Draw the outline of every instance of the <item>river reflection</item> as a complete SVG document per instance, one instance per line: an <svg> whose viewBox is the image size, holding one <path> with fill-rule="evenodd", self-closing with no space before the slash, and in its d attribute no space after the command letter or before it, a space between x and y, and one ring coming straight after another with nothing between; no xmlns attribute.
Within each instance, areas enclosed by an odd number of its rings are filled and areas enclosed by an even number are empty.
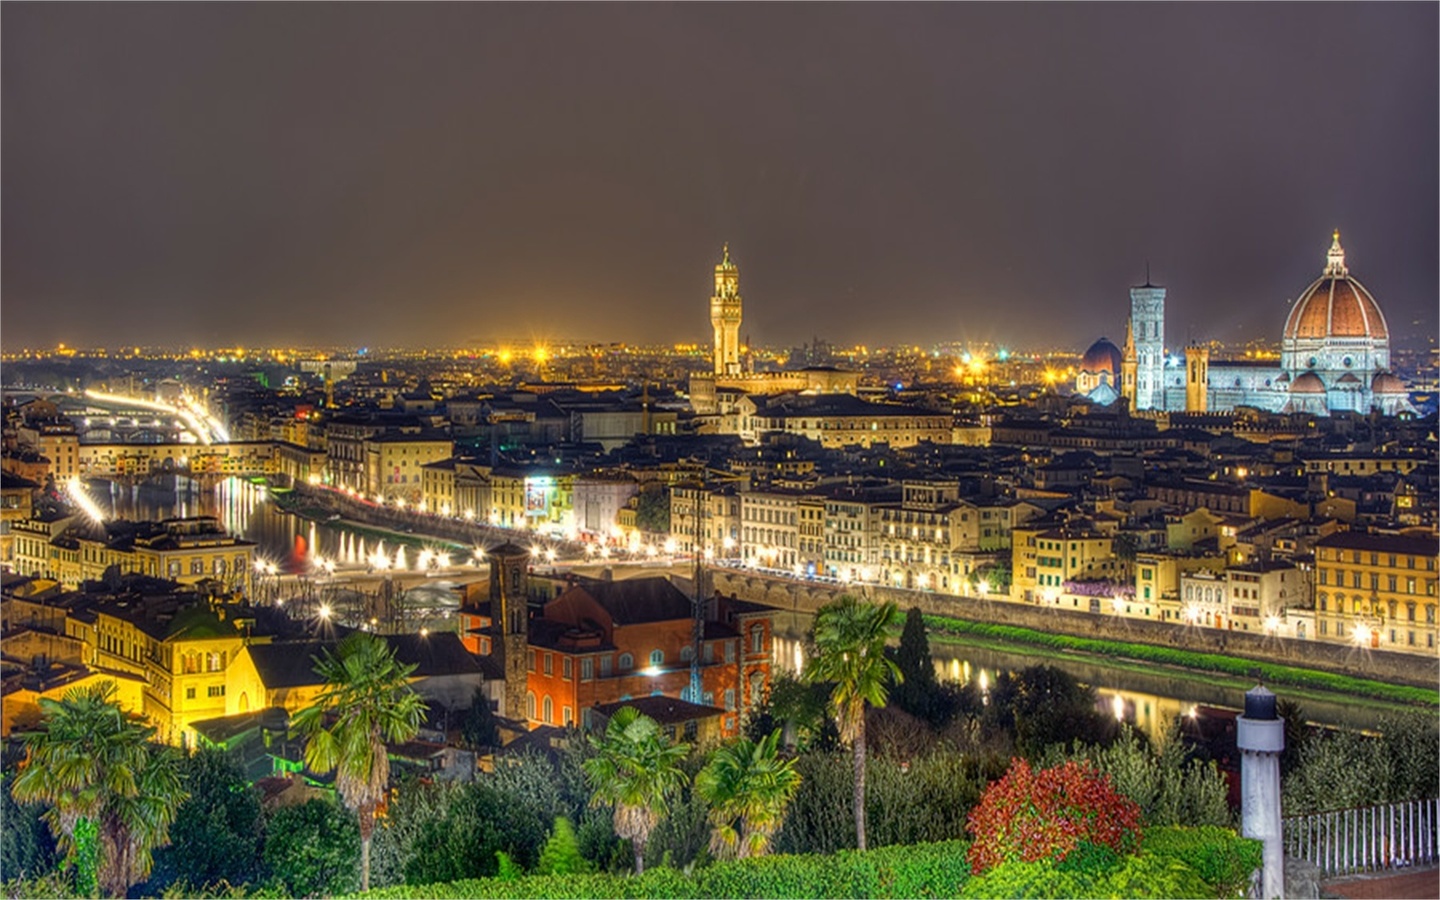
<svg viewBox="0 0 1440 900"><path fill-rule="evenodd" d="M278 509L260 486L232 477L210 489L168 491L92 482L89 493L114 517L136 520L205 515L216 516L228 531L256 542L259 556L289 574L305 573L316 555L339 562L362 564L382 552L392 567L401 562L408 567L418 563L418 551L334 525L313 523ZM976 681L983 692L1003 670L1012 672L1041 663L1052 664L1095 688L1100 708L1156 737L1165 731L1175 716L1194 714L1197 708L1243 709L1243 689L1208 680L1203 676L1182 677L1173 671L1120 669L1085 660L1057 659L1043 655L931 642L931 651L939 678L964 684ZM1326 726L1371 730L1385 710L1370 703L1332 694L1334 699L1300 698L1310 722ZM813 617L804 613L777 610L775 620L774 660L784 670L796 672L804 665L805 643ZM1284 698L1284 686L1277 686L1276 691Z"/></svg>
<svg viewBox="0 0 1440 900"><path fill-rule="evenodd" d="M1148 671L1116 668L1085 660L1060 659L1038 654L931 642L930 648L938 678L964 685L975 681L984 693L1001 672L1011 672L1042 663L1056 666L1095 689L1099 708L1157 738L1163 735L1176 717L1203 714L1206 707L1235 711L1243 709L1245 689L1218 683L1202 675L1183 677L1174 672L1157 668ZM1385 711L1365 701L1353 702L1341 695L1332 695L1334 699L1298 698L1309 722L1319 725L1373 731ZM796 672L804 664L805 642L812 626L813 615L790 611L778 611L775 619L774 660L787 671ZM1285 686L1275 686L1276 692L1284 699Z"/></svg>

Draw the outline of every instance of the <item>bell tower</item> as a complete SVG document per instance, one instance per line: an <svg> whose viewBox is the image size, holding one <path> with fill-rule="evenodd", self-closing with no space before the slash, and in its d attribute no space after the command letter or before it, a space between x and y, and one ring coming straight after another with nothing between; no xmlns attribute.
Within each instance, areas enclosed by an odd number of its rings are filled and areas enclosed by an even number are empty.
<svg viewBox="0 0 1440 900"><path fill-rule="evenodd" d="M519 721L527 721L528 665L528 569L530 555L528 550L507 542L488 551L490 566L490 581L489 592L495 655L501 664L504 674L504 716Z"/></svg>
<svg viewBox="0 0 1440 900"><path fill-rule="evenodd" d="M1206 412L1208 401L1208 376L1209 348L1193 345L1185 348L1186 366L1186 412Z"/></svg>
<svg viewBox="0 0 1440 900"><path fill-rule="evenodd" d="M1147 265L1147 283L1131 288L1131 325L1136 354L1136 375L1135 408L1141 410L1163 410L1165 406L1163 379L1164 373L1164 325L1166 288L1150 284Z"/></svg>
<svg viewBox="0 0 1440 900"><path fill-rule="evenodd" d="M714 374L719 375L740 375L739 342L739 331L742 315L742 299L738 289L739 278L738 267L731 261L727 242L722 251L722 261L715 267L714 282L714 294L711 299L711 319L714 330Z"/></svg>

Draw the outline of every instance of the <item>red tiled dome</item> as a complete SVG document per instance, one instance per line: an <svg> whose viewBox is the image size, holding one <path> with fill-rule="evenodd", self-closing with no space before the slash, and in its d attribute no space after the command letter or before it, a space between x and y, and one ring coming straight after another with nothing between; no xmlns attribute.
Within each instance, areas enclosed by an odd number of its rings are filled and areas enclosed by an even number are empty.
<svg viewBox="0 0 1440 900"><path fill-rule="evenodd" d="M1388 339L1388 328L1376 301L1360 283L1349 276L1337 230L1324 274L1305 291L1295 303L1287 318L1283 333L1283 339L1323 339L1328 337Z"/></svg>
<svg viewBox="0 0 1440 900"><path fill-rule="evenodd" d="M1357 337L1388 338L1388 328L1377 304L1367 291L1356 280L1346 277L1324 277L1313 284L1293 307L1287 319L1283 336L1288 339L1302 338Z"/></svg>
<svg viewBox="0 0 1440 900"><path fill-rule="evenodd" d="M1103 337L1097 341L1085 352L1080 365L1080 371L1096 374L1107 372L1117 377L1120 375L1123 356L1120 350L1107 339Z"/></svg>
<svg viewBox="0 0 1440 900"><path fill-rule="evenodd" d="M1315 394L1324 394L1326 389L1320 377L1313 372L1306 372L1295 378L1290 387L1290 393Z"/></svg>

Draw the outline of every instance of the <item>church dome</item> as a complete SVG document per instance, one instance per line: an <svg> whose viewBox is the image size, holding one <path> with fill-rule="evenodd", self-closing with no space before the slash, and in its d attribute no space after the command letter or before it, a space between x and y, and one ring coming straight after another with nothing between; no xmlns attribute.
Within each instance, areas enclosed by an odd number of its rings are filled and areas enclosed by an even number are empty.
<svg viewBox="0 0 1440 900"><path fill-rule="evenodd" d="M1313 372L1305 372L1294 379L1290 387L1290 393L1313 394L1323 394L1326 390L1323 382L1319 376Z"/></svg>
<svg viewBox="0 0 1440 900"><path fill-rule="evenodd" d="M1403 394L1408 393L1402 381L1392 373L1386 372L1379 372L1372 381L1372 392L1379 394Z"/></svg>
<svg viewBox="0 0 1440 900"><path fill-rule="evenodd" d="M1324 273L1296 301L1287 318L1283 333L1284 340L1339 338L1363 338L1388 339L1388 327L1377 303L1367 290L1348 274L1337 230L1334 234Z"/></svg>
<svg viewBox="0 0 1440 900"><path fill-rule="evenodd" d="M1080 371L1096 374L1107 373L1119 377L1123 358L1121 351L1111 342L1103 337L1087 348L1080 364Z"/></svg>

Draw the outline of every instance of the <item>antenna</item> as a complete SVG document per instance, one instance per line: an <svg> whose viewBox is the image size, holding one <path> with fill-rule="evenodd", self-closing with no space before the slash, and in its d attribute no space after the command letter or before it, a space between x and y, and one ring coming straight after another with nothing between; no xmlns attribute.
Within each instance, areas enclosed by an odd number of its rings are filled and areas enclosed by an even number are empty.
<svg viewBox="0 0 1440 900"><path fill-rule="evenodd" d="M1150 263L1147 257L1146 264L1146 287L1152 286L1151 282Z"/></svg>

